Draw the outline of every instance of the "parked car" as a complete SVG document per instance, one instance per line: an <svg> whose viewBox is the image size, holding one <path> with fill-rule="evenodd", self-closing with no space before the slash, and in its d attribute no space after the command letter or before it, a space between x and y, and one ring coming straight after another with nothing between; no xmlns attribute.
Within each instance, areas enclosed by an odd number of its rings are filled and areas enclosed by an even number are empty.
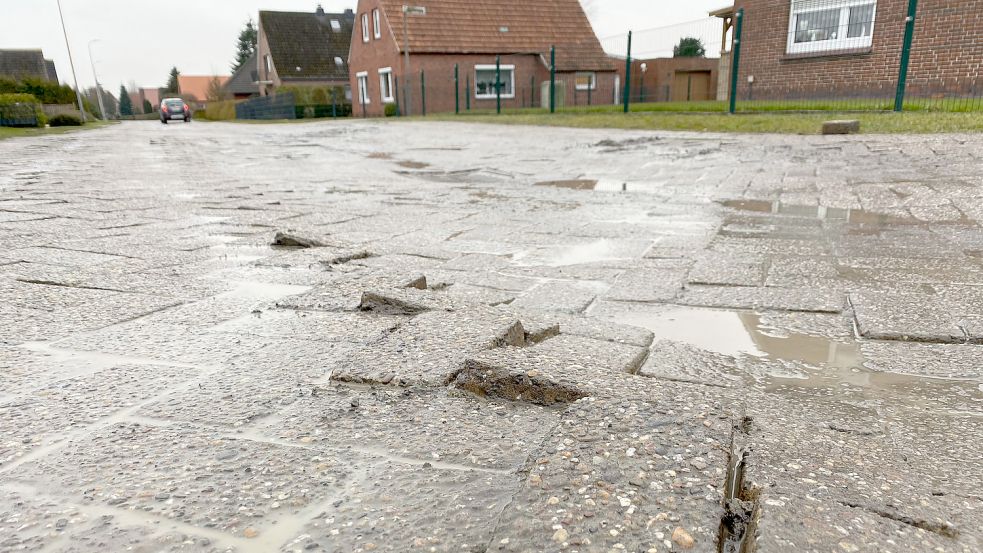
<svg viewBox="0 0 983 553"><path fill-rule="evenodd" d="M181 98L164 99L161 103L160 112L160 119L162 124L166 124L170 121L175 120L182 120L187 123L190 123L192 119L192 113L188 105Z"/></svg>

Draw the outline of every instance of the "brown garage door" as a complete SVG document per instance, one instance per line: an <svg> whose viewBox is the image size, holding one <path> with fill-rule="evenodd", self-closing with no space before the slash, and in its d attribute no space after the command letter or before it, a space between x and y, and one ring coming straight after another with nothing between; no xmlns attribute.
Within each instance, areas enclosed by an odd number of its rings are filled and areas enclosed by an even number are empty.
<svg viewBox="0 0 983 553"><path fill-rule="evenodd" d="M672 94L673 101L705 101L711 98L711 71L697 71L695 72L676 72L674 76Z"/></svg>

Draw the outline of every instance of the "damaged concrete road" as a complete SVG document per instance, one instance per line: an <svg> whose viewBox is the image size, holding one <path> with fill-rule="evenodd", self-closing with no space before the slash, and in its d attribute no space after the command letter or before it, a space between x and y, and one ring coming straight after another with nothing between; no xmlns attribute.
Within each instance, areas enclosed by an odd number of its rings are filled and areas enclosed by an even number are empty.
<svg viewBox="0 0 983 553"><path fill-rule="evenodd" d="M983 136L754 137L440 124L349 121L291 125L160 125L129 123L87 133L0 143L0 551L419 552L974 552L983 550L983 227ZM155 162L170 155L188 161L177 168Z"/></svg>

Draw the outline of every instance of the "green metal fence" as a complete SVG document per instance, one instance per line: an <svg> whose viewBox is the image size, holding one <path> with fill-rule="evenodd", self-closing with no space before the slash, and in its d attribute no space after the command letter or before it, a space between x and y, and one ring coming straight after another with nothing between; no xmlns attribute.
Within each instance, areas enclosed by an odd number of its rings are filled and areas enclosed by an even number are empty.
<svg viewBox="0 0 983 553"><path fill-rule="evenodd" d="M483 56L476 62L413 72L394 78L393 88L397 90L386 113L418 116L435 113L505 113L531 109L547 112L607 111L614 112L666 111L671 112L892 111L929 110L961 112L983 110L983 21L967 2L947 5L909 0L769 0L750 4L742 9L719 10L707 18L666 27L631 32L600 40L611 57L610 66L597 71L569 72L557 67L557 59L564 57L563 44L539 55L504 53ZM356 115L380 114L379 110L355 108Z"/></svg>

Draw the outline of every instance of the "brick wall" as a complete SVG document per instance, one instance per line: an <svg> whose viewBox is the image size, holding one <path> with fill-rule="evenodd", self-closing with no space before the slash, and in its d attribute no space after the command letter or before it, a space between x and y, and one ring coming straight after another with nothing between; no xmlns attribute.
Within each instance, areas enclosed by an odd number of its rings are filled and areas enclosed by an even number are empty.
<svg viewBox="0 0 983 553"><path fill-rule="evenodd" d="M717 93L717 84L720 59L713 58L678 57L680 58L669 58L633 59L631 81L631 98L633 102L662 102L672 100L674 80L677 72L710 72L710 81L705 93L709 100L715 100ZM614 59L618 74L623 84L625 76L625 60ZM641 67L642 63L646 64L646 71L642 72Z"/></svg>
<svg viewBox="0 0 983 553"><path fill-rule="evenodd" d="M354 114L372 117L384 115L385 105L381 100L382 91L378 70L385 68L392 68L400 105L405 97L404 84L406 80L403 57L399 52L395 36L402 34L402 21L388 21L384 10L381 11L381 39L376 39L371 31L373 9L379 8L379 0L360 0L358 6L349 62ZM455 107L454 65L459 66L460 110L465 111L467 103L466 95L470 95L472 110L495 109L496 99L477 99L474 83L476 65L495 65L496 55L478 54L415 54L411 52L410 105L411 114L420 115L421 109L420 71L424 71L426 80L426 108L428 113L453 112ZM541 105L541 85L549 80L548 61L537 54L502 55L500 64L515 66L515 97L502 99L503 109L508 109ZM591 92L590 99L593 104L611 104L614 99L616 72L596 72L596 88ZM588 92L575 90L575 73L557 73L557 81L566 82L566 98L559 101L560 105L587 105ZM364 106L358 105L358 84L357 75L361 72L367 73L369 103ZM369 14L370 40L366 44L362 39L361 16L364 12Z"/></svg>
<svg viewBox="0 0 983 553"><path fill-rule="evenodd" d="M878 0L870 48L847 51L789 55L787 49L791 0L737 0L736 7L745 9L738 91L738 99L816 99L856 97L892 98L896 88L908 0ZM979 0L922 0L919 4L909 77L910 95L965 94L980 94L980 67L983 56L983 17ZM749 85L748 76L753 76L754 83Z"/></svg>

